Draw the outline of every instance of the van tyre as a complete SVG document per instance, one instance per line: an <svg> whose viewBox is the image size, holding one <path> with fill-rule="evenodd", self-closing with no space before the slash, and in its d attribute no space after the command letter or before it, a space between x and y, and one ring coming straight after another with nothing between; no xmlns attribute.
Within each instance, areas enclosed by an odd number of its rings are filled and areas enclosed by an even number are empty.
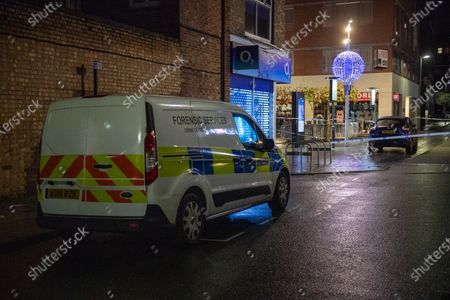
<svg viewBox="0 0 450 300"><path fill-rule="evenodd" d="M290 189L290 180L288 172L287 173L284 169L280 174L277 181L275 189L274 197L273 198L269 203L270 208L274 211L277 212L284 211L287 205L289 197Z"/></svg>
<svg viewBox="0 0 450 300"><path fill-rule="evenodd" d="M185 195L181 201L178 213L177 219L177 223L178 235L177 240L182 243L187 244L195 244L199 242L204 229L206 220L204 216L201 198L199 195L190 192Z"/></svg>

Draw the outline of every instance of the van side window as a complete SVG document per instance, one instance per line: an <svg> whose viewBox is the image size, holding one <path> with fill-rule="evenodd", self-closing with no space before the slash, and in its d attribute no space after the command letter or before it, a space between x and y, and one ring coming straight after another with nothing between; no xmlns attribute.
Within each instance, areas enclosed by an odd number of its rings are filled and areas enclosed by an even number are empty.
<svg viewBox="0 0 450 300"><path fill-rule="evenodd" d="M241 141L245 148L253 148L256 143L265 140L261 134L257 129L253 121L247 117L243 115L239 115L235 114L234 116L234 120L239 137Z"/></svg>

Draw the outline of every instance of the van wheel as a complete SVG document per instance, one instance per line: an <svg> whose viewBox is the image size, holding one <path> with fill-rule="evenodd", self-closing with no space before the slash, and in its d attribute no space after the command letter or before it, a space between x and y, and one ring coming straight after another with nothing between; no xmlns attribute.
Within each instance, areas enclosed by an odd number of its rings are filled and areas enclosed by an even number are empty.
<svg viewBox="0 0 450 300"><path fill-rule="evenodd" d="M178 239L188 244L194 244L198 243L203 232L204 227L205 223L205 219L201 203L201 198L197 194L193 193L187 193L182 199L178 213L177 221L178 233Z"/></svg>
<svg viewBox="0 0 450 300"><path fill-rule="evenodd" d="M290 179L288 174L286 171L282 171L279 176L277 182L273 199L272 200L269 204L270 208L274 211L283 211L286 207L288 202L290 190Z"/></svg>

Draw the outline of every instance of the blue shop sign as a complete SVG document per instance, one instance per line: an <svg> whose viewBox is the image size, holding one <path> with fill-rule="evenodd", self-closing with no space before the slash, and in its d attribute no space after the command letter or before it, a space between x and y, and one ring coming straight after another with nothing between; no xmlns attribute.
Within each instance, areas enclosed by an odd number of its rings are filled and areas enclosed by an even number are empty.
<svg viewBox="0 0 450 300"><path fill-rule="evenodd" d="M254 46L240 46L233 48L232 65L233 63L233 73L248 76L269 80L281 83L291 83L291 71L292 63L290 58L283 55L281 51L270 52L256 45Z"/></svg>

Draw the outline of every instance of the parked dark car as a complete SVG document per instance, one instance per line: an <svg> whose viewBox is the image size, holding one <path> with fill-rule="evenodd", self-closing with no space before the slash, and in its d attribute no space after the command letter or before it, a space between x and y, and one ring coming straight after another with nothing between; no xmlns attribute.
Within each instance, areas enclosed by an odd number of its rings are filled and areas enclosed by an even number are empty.
<svg viewBox="0 0 450 300"><path fill-rule="evenodd" d="M369 138L386 138L388 139L377 140L369 142L369 151L374 152L377 148L379 152L383 152L383 147L398 147L405 148L407 154L413 154L417 152L418 144L418 138L414 137L410 138L409 136L417 133L415 125L414 125L409 117L405 117L385 116L387 117L382 117L377 120L374 127L369 130ZM400 138L393 138L397 136Z"/></svg>

